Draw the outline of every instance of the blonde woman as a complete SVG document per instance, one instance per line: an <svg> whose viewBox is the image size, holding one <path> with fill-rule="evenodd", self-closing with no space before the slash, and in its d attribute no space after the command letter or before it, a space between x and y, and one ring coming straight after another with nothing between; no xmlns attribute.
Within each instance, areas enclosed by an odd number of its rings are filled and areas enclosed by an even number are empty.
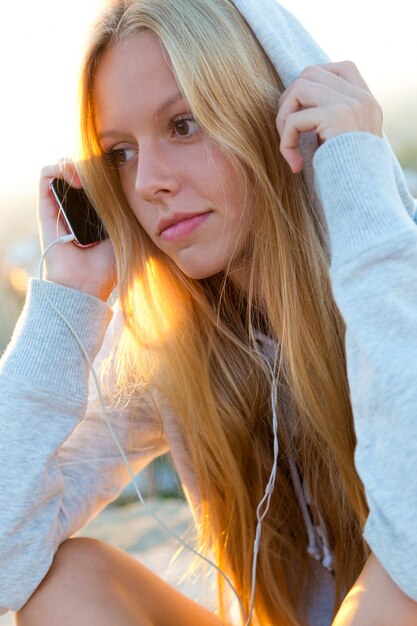
<svg viewBox="0 0 417 626"><path fill-rule="evenodd" d="M84 251L70 243L53 247L46 260L46 291L33 279L17 331L2 361L1 453L6 479L0 494L1 607L16 611L16 624L167 626L248 623L264 626L416 624L415 480L408 464L413 453L412 391L409 383L414 317L408 308L416 287L409 274L416 262L415 206L383 133L381 110L353 63L330 63L297 21L273 0L116 0L108 5L93 30L82 73L80 121L81 151L78 165L45 167L41 176L39 214L43 247L57 237L57 211L48 186L52 177L61 177L86 190L105 224L111 239ZM219 603L211 612L178 593L122 551L97 541L70 537L120 493L130 477L108 431L92 385L87 403L88 367L74 338L45 297L45 292L74 327L102 375L112 425L135 471L170 450L198 526L201 552L210 556L232 581L243 607L239 620L230 616L231 591L219 574ZM254 580L252 574L259 502L265 509ZM117 285L119 302L115 316L106 301Z"/></svg>

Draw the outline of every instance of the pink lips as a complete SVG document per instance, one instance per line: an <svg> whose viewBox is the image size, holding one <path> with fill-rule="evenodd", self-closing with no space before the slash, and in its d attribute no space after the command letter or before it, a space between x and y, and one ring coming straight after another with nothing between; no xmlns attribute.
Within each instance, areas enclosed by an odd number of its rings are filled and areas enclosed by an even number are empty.
<svg viewBox="0 0 417 626"><path fill-rule="evenodd" d="M187 217L178 216L178 218L174 217L175 222L165 227L162 221L162 228L160 228L160 238L169 242L179 239L189 234L196 229L203 223L204 223L209 216L211 212L208 212Z"/></svg>

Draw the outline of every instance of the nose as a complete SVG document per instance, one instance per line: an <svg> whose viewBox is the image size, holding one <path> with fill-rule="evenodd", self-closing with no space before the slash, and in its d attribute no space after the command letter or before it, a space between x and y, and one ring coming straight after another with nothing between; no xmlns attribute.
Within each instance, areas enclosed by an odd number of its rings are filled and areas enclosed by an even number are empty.
<svg viewBox="0 0 417 626"><path fill-rule="evenodd" d="M176 172L175 165L168 150L160 146L149 143L140 147L139 152L135 184L135 191L145 200L151 202L169 195L175 195L179 188L179 180Z"/></svg>

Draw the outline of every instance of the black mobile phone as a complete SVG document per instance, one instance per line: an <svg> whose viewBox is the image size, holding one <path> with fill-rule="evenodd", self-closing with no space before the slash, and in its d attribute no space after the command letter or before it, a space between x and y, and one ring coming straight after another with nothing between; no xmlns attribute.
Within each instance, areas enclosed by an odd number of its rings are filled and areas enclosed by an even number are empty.
<svg viewBox="0 0 417 626"><path fill-rule="evenodd" d="M75 238L74 243L81 247L88 247L96 244L108 238L105 228L93 205L88 198L84 190L75 188L71 186L61 179L54 178L50 182L50 188L59 208L63 219L69 231Z"/></svg>

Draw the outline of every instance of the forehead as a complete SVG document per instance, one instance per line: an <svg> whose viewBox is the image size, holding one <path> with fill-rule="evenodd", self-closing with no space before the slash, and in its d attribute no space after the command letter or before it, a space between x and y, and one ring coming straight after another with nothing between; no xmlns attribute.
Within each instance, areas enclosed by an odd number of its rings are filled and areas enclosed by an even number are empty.
<svg viewBox="0 0 417 626"><path fill-rule="evenodd" d="M108 123L125 119L131 115L140 111L142 115L154 115L164 101L180 91L175 77L161 43L153 34L145 32L131 35L116 45L112 45L104 54L98 65L93 84L93 93L99 128L105 128Z"/></svg>

